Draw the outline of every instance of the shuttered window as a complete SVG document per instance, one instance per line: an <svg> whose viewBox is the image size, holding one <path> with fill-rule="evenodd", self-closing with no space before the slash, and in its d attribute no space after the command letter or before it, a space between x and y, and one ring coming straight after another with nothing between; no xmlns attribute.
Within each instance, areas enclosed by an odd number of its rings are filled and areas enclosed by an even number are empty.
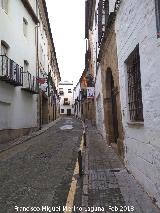
<svg viewBox="0 0 160 213"><path fill-rule="evenodd" d="M157 33L157 37L160 38L160 0L155 0L155 7L156 19Z"/></svg>

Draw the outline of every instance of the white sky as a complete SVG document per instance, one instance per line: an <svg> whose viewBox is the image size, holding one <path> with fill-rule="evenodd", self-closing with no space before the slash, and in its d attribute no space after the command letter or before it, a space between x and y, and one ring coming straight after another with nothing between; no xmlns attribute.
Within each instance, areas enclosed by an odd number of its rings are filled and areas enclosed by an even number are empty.
<svg viewBox="0 0 160 213"><path fill-rule="evenodd" d="M85 38L84 40L85 34L85 0L46 0L49 18L51 28L54 42L56 51L57 59L61 76L62 81L66 80L74 82L74 85L76 85L84 69L85 45Z"/></svg>

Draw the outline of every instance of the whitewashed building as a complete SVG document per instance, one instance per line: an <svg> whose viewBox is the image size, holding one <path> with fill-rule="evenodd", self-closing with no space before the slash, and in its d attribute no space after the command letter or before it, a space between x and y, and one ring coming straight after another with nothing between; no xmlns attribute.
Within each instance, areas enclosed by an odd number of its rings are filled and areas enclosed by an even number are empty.
<svg viewBox="0 0 160 213"><path fill-rule="evenodd" d="M2 0L0 3L0 142L2 143L28 133L37 129L42 125L42 118L47 117L47 122L49 122L48 110L51 103L51 98L58 87L58 83L60 80L60 76L51 32L48 17L46 5L44 0L35 1L33 0L23 0L19 1L11 0L10 1ZM47 102L43 103L42 95L44 86L40 82L39 78L46 78L46 84L49 72L54 83L54 76L58 81L54 86L51 97L51 91L47 84L45 90ZM39 91L41 95L38 95Z"/></svg>
<svg viewBox="0 0 160 213"><path fill-rule="evenodd" d="M74 113L74 108L73 91L73 82L63 81L65 82L61 82L59 83L59 87L60 103L60 114L63 115L73 115Z"/></svg>
<svg viewBox="0 0 160 213"><path fill-rule="evenodd" d="M122 110L122 117L124 130L125 154L125 163L128 169L133 173L136 178L144 187L147 192L153 197L155 202L160 206L160 37L160 0L147 0L143 1L135 0L132 1L126 0L121 2L120 7L117 14L116 25L117 44L118 64L120 79L121 100Z"/></svg>
<svg viewBox="0 0 160 213"><path fill-rule="evenodd" d="M96 126L99 131L105 140L106 138L106 132L104 122L104 112L103 101L102 84L102 78L101 69L100 65L97 60L99 53L100 47L99 49L98 40L98 8L99 0L96 0L93 6L92 10L93 15L92 26L90 30L89 31L89 45L91 49L92 55L93 67L94 73L95 91L95 102L96 120Z"/></svg>
<svg viewBox="0 0 160 213"><path fill-rule="evenodd" d="M25 7L22 1L0 1L0 49L1 53L0 54L0 141L3 142L8 139L9 134L11 138L17 135L22 135L30 130L31 127L36 129L37 125L37 96L33 93L37 93L36 82L36 55L35 30L38 23L38 19L35 15L33 11L30 14Z"/></svg>
<svg viewBox="0 0 160 213"><path fill-rule="evenodd" d="M74 115L80 118L81 118L81 93L80 80L74 88Z"/></svg>

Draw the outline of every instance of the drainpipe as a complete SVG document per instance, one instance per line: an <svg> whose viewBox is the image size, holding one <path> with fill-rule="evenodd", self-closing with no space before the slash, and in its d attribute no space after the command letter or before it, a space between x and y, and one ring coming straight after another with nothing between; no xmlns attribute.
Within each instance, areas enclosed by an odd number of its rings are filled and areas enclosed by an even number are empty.
<svg viewBox="0 0 160 213"><path fill-rule="evenodd" d="M41 110L42 112L41 105L41 95L40 91L39 78L40 74L39 76L39 37L38 30L39 24L37 24L36 29L36 57L37 67L36 71L38 82L38 87L39 103L39 107L38 105L39 109L39 128L40 130L42 126L41 121ZM36 14L38 18L38 1L36 0Z"/></svg>

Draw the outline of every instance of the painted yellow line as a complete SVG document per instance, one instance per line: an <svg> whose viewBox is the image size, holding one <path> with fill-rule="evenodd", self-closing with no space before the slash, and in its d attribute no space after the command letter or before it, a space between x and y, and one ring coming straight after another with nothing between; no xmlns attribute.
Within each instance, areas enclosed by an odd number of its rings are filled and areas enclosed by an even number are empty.
<svg viewBox="0 0 160 213"><path fill-rule="evenodd" d="M79 170L78 159L78 157L76 163L74 170L74 172L72 177L72 181L68 195L65 207L64 213L72 213L74 200L75 195L76 191L77 184L77 180L76 176L80 175L79 174ZM83 147L83 136L81 142L80 147L81 151Z"/></svg>

